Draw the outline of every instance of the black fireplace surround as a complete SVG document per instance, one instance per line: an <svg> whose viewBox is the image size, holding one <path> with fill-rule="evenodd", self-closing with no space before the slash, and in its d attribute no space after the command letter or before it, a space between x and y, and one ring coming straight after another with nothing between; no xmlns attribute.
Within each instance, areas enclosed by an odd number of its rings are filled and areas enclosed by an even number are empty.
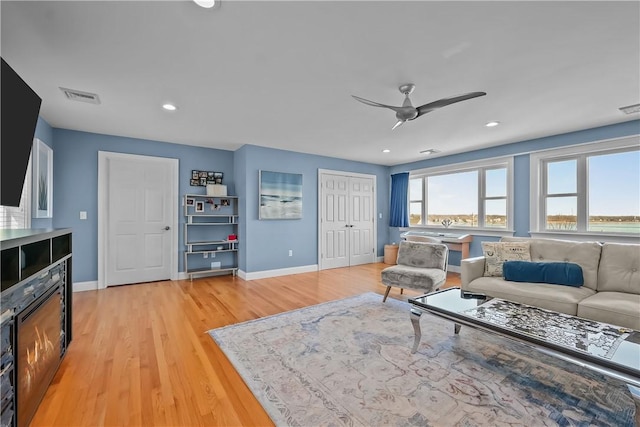
<svg viewBox="0 0 640 427"><path fill-rule="evenodd" d="M70 229L24 230L0 230L0 255L1 297L0 316L0 427L27 427L36 411L64 356L72 338L71 319L72 312L71 251L72 234Z"/></svg>

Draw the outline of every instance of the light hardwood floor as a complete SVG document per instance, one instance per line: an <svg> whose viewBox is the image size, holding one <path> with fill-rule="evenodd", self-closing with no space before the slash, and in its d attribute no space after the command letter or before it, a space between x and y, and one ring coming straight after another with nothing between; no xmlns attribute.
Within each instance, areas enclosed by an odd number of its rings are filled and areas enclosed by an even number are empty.
<svg viewBox="0 0 640 427"><path fill-rule="evenodd" d="M30 426L272 426L272 422L225 356L206 332L211 329L366 292L384 293L385 288L380 281L380 271L388 265L378 263L353 267L249 281L227 276L178 281L157 282L108 288L104 290L74 293L74 337L66 355ZM446 286L460 285L459 274L450 274ZM389 297L406 298L394 287ZM407 295L418 295L408 290Z"/></svg>

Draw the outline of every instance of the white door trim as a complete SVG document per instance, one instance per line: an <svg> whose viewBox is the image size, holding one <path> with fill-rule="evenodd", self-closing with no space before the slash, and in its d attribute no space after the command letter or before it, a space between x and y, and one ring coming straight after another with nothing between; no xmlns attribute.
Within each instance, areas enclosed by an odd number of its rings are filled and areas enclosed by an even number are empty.
<svg viewBox="0 0 640 427"><path fill-rule="evenodd" d="M318 218L317 231L318 235L317 260L318 270L322 270L322 231L321 226L323 207L322 175L325 174L341 175L349 177L371 178L373 181L373 216L374 222L373 226L374 230L373 236L374 260L377 260L377 235L378 231L377 226L378 215L377 210L377 175L369 174L323 169L318 168Z"/></svg>
<svg viewBox="0 0 640 427"><path fill-rule="evenodd" d="M98 258L98 289L102 289L106 288L106 281L105 277L106 267L106 257L108 252L106 249L106 237L108 220L107 197L108 168L106 163L111 159L125 159L164 163L170 171L172 175L171 184L171 192L174 203L172 203L171 221L171 251L170 264L171 280L178 280L178 204L179 196L178 192L179 184L178 174L179 166L179 159L167 158L102 151L98 151L98 158Z"/></svg>

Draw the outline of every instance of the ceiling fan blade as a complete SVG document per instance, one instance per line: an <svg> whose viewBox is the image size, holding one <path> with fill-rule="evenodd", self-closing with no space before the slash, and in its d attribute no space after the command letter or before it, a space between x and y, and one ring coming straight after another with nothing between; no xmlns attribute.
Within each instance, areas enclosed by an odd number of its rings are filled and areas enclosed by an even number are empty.
<svg viewBox="0 0 640 427"><path fill-rule="evenodd" d="M393 130L400 126L406 122L406 120L400 120L392 127L392 131Z"/></svg>
<svg viewBox="0 0 640 427"><path fill-rule="evenodd" d="M418 117L434 110L451 104L470 99L486 95L486 92L472 92L456 96L445 98L417 107Z"/></svg>
<svg viewBox="0 0 640 427"><path fill-rule="evenodd" d="M370 106L387 108L397 112L401 110L401 107L390 106L372 101L352 95L352 97L358 101Z"/></svg>

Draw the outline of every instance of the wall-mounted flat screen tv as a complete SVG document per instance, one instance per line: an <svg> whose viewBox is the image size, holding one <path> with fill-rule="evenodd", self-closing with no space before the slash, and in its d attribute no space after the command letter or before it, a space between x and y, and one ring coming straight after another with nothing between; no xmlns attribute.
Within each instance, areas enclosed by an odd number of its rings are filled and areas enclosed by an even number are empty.
<svg viewBox="0 0 640 427"><path fill-rule="evenodd" d="M0 77L1 81L0 128L0 154L1 160L0 205L7 206L19 206L22 191L41 103L41 99L27 84L6 62L3 57L1 61Z"/></svg>

